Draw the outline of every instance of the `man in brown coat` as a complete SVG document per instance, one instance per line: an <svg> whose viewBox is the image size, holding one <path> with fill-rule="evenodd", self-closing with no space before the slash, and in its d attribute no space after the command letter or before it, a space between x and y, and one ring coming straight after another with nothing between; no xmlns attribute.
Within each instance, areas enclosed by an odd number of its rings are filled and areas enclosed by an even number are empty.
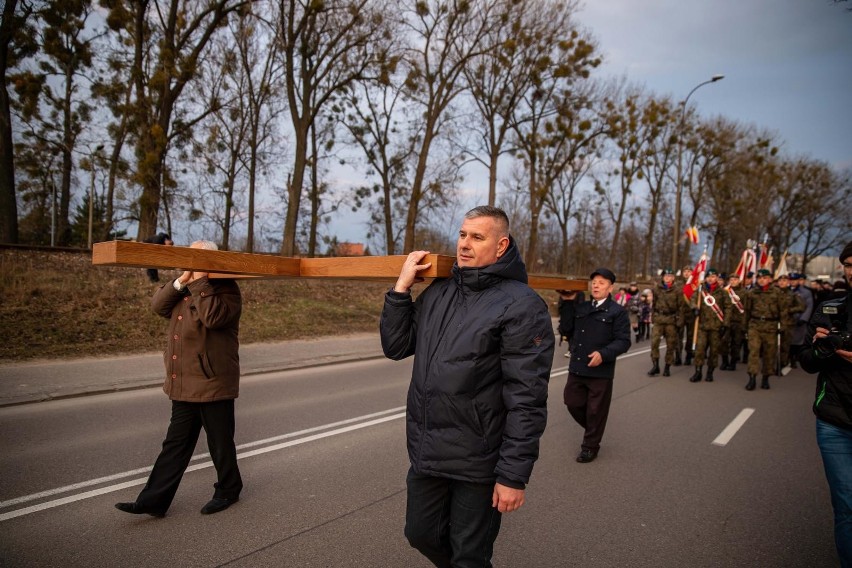
<svg viewBox="0 0 852 568"><path fill-rule="evenodd" d="M225 509L238 500L242 486L234 441L234 399L238 396L240 375L238 334L241 311L241 293L233 279L208 279L207 273L186 271L177 279L161 286L152 298L153 312L170 319L164 356L166 374L163 389L172 401L171 421L161 450L146 485L134 502L117 503L115 508L128 513L164 516L172 501L193 453L202 427L206 431L208 448L218 476L213 497L201 510L201 514L211 514ZM216 250L216 245L209 241L197 241L190 247Z"/></svg>

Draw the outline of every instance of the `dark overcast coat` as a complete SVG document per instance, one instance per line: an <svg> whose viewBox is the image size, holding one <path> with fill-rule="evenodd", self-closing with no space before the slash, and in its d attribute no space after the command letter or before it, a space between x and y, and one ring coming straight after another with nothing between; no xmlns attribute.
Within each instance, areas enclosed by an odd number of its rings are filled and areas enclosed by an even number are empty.
<svg viewBox="0 0 852 568"><path fill-rule="evenodd" d="M555 342L551 319L545 301L526 285L527 273L513 240L506 252L495 264L480 268L460 268L454 264L451 278L436 280L413 301L410 295L388 291L380 322L382 346L386 357L397 360L416 354L407 401L407 442L410 461L416 473L483 483L499 482L510 487L523 488L528 481L539 450L539 439L546 425L548 384Z"/></svg>

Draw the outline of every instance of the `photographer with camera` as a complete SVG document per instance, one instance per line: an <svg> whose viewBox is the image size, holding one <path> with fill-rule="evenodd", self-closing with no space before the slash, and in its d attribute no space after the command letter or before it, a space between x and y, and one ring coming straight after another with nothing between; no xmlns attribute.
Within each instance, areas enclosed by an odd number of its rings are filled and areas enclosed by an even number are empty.
<svg viewBox="0 0 852 568"><path fill-rule="evenodd" d="M816 430L818 442L831 495L835 525L835 541L842 568L852 568L852 294L848 294L843 298L837 298L821 303L816 309L809 323L813 340L800 353L801 368L809 373L817 373L816 397L812 408L817 418ZM845 246L839 257L847 283L852 283L852 241Z"/></svg>

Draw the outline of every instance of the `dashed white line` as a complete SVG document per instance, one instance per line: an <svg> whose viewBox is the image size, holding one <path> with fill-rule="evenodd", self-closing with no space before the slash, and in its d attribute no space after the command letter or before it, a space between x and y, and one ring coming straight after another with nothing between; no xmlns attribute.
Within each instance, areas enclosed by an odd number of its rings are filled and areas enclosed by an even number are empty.
<svg viewBox="0 0 852 568"><path fill-rule="evenodd" d="M753 408L744 408L730 424L713 440L712 444L718 446L725 446L740 429L755 411Z"/></svg>

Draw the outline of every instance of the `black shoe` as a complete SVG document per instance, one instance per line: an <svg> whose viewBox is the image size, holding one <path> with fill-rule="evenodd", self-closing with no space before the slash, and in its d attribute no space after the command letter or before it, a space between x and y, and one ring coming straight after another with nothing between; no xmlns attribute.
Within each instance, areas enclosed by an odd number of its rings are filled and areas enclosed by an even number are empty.
<svg viewBox="0 0 852 568"><path fill-rule="evenodd" d="M659 361L655 359L656 360L652 360L653 364L652 369L646 374L649 376L655 376L659 374L660 373L659 362Z"/></svg>
<svg viewBox="0 0 852 568"><path fill-rule="evenodd" d="M141 506L135 502L120 502L115 504L115 508L121 511L132 514L147 514L156 517L161 518L165 516L165 512L151 510Z"/></svg>
<svg viewBox="0 0 852 568"><path fill-rule="evenodd" d="M693 360L693 354L691 353L687 353L686 355L685 362L684 362L686 366L690 366L692 364Z"/></svg>
<svg viewBox="0 0 852 568"><path fill-rule="evenodd" d="M598 452L586 449L582 449L575 460L580 463L588 463L594 460Z"/></svg>
<svg viewBox="0 0 852 568"><path fill-rule="evenodd" d="M766 390L770 389L769 382L769 377L767 376L763 376L762 379L761 385L760 389L766 389Z"/></svg>
<svg viewBox="0 0 852 568"><path fill-rule="evenodd" d="M705 381L708 382L713 382L714 379L713 374L714 368L712 367L708 367L707 373L705 377Z"/></svg>
<svg viewBox="0 0 852 568"><path fill-rule="evenodd" d="M755 376L750 374L749 377L748 383L745 387L745 389L750 391L755 389L756 385L756 381Z"/></svg>
<svg viewBox="0 0 852 568"><path fill-rule="evenodd" d="M674 361L674 366L681 366L682 364L682 360L680 354L676 354Z"/></svg>
<svg viewBox="0 0 852 568"><path fill-rule="evenodd" d="M663 373L661 374L666 377L671 376L670 367L670 365L666 364L664 367Z"/></svg>
<svg viewBox="0 0 852 568"><path fill-rule="evenodd" d="M694 374L689 378L689 381L695 383L700 382L702 379L702 366L697 366L696 365Z"/></svg>
<svg viewBox="0 0 852 568"><path fill-rule="evenodd" d="M201 514L213 514L226 509L233 504L239 500L237 499L229 499L215 497L201 508Z"/></svg>

